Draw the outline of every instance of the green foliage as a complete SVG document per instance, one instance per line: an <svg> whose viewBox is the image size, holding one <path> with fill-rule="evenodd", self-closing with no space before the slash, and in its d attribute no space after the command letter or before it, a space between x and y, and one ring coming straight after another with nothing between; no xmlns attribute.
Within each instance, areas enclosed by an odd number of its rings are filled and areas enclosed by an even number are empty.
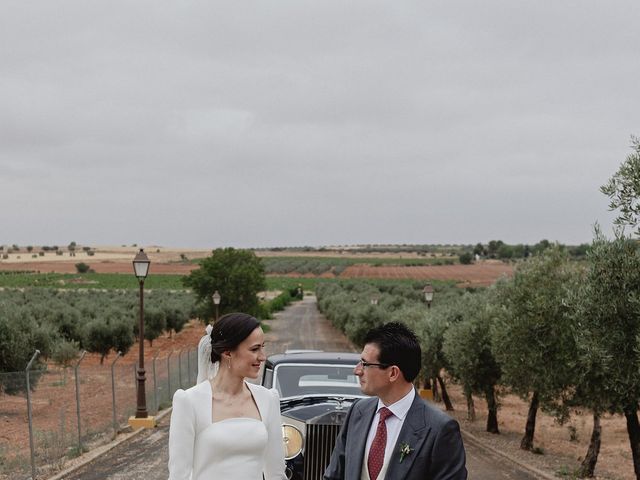
<svg viewBox="0 0 640 480"><path fill-rule="evenodd" d="M9 288L17 288L38 287L62 289L121 289L138 290L139 284L136 278L131 274L108 274L100 273L72 274L40 273L25 271L18 272L0 272L0 287ZM176 290L183 290L182 275L162 275L150 275L145 281L145 290L163 289Z"/></svg>
<svg viewBox="0 0 640 480"><path fill-rule="evenodd" d="M427 361L437 357L440 365L444 363L440 352L431 354L429 331L431 316L424 303L422 290L425 284L416 282L402 282L343 281L339 282L320 282L316 288L319 308L332 322L337 328L344 332L355 345L362 346L365 334L371 328L390 321L396 321L404 323L414 330L421 339L423 352L428 352L423 358ZM446 284L436 283L436 304L459 298L459 290ZM429 369L438 368L433 361L424 368ZM373 298L377 298L377 304L372 303Z"/></svg>
<svg viewBox="0 0 640 480"><path fill-rule="evenodd" d="M154 340L160 336L161 336L165 329L167 324L165 311L157 308L152 308L150 309L145 309L144 316L144 338L149 341L151 347Z"/></svg>
<svg viewBox="0 0 640 480"><path fill-rule="evenodd" d="M36 348L42 351L41 359L51 358L62 363L72 358L79 348L106 355L112 350L128 351L134 343L134 330L138 317L138 291L102 291L88 290L82 291L34 288L22 291L14 290L0 291L0 372L23 371ZM163 291L145 291L145 309L151 312L150 322L154 322L153 311L159 311L166 319L172 318L172 328L181 328L192 315L194 299L191 293ZM153 331L157 327L150 323L149 331Z"/></svg>
<svg viewBox="0 0 640 480"><path fill-rule="evenodd" d="M378 266L417 266L441 264L445 261L441 258L391 258L369 257L364 256L358 257L322 257L300 256L296 257L279 256L275 257L261 257L261 260L264 265L267 274L286 274L291 273L320 275L326 272L329 272L338 277L348 266L359 264L364 264ZM453 261L452 257L445 260Z"/></svg>
<svg viewBox="0 0 640 480"><path fill-rule="evenodd" d="M577 343L579 351L579 388L577 393L588 406L597 411L608 410L613 413L635 412L640 398L640 321L640 253L637 242L622 236L608 241L598 231L588 257L589 261L586 277L575 297L575 316L578 327L577 334Z"/></svg>
<svg viewBox="0 0 640 480"><path fill-rule="evenodd" d="M84 345L87 350L101 355L101 365L105 357L109 354L111 350L118 351L125 353L130 349L134 342L134 338L131 323L124 319L114 319L110 321L101 319L93 319L85 328L85 336Z"/></svg>
<svg viewBox="0 0 640 480"><path fill-rule="evenodd" d="M636 228L640 223L640 138L631 136L631 140L633 153L627 156L626 160L621 164L618 171L611 177L607 183L600 188L601 192L608 196L610 200L609 209L613 211L618 209L618 215L613 223L621 227L621 234L625 226ZM635 230L636 235L640 234L640 227Z"/></svg>
<svg viewBox="0 0 640 480"><path fill-rule="evenodd" d="M75 266L78 273L83 274L89 272L90 268L90 266L82 262L78 263L76 263Z"/></svg>
<svg viewBox="0 0 640 480"><path fill-rule="evenodd" d="M496 291L498 301L502 308L497 310L491 329L492 352L502 368L502 381L525 399L533 392L537 392L542 406L559 411L565 406L564 397L575 383L576 358L577 354L574 340L575 326L567 300L571 288L576 286L578 275L574 264L570 263L568 255L557 245L532 258L525 262L519 263L512 278L498 283Z"/></svg>
<svg viewBox="0 0 640 480"><path fill-rule="evenodd" d="M52 345L55 338L55 332L50 332L34 318L23 317L21 310L12 310L0 316L0 371L9 372L19 371L23 372L37 349L41 353L32 366L33 372L30 379L31 389L35 387L40 376L37 370L41 369L44 365L43 360L50 354ZM26 384L22 382L8 382L0 386L0 389L9 394L14 394L26 390ZM5 378L1 375L0 380Z"/></svg>
<svg viewBox="0 0 640 480"><path fill-rule="evenodd" d="M175 300L175 297L167 297L163 296L164 301L160 306L163 310L165 314L166 324L166 330L171 333L173 332L177 333L181 331L190 318L195 317L195 309L193 305Z"/></svg>
<svg viewBox="0 0 640 480"><path fill-rule="evenodd" d="M51 359L58 364L66 367L71 365L73 361L77 358L80 348L79 342L72 340L68 340L63 338L54 344L52 351Z"/></svg>
<svg viewBox="0 0 640 480"><path fill-rule="evenodd" d="M451 370L450 373L459 380L474 393L485 394L488 389L493 389L499 382L501 375L501 369L491 349L491 339L490 332L496 309L493 291L489 290L482 293L466 294L461 298L456 311L449 314L460 318L455 323L451 324L444 334L443 351Z"/></svg>
<svg viewBox="0 0 640 480"><path fill-rule="evenodd" d="M471 253L467 252L465 252L459 256L459 262L464 265L468 265L472 263L473 263L473 257Z"/></svg>
<svg viewBox="0 0 640 480"><path fill-rule="evenodd" d="M229 248L213 250L212 255L201 261L199 269L193 271L183 279L184 285L192 289L197 297L203 314L209 318L213 317L215 310L211 296L216 289L221 294L221 301L219 307L220 314L237 311L258 315L260 311L257 293L266 289L264 268L262 262L252 251Z"/></svg>
<svg viewBox="0 0 640 480"><path fill-rule="evenodd" d="M272 313L283 310L287 306L295 299L299 299L296 293L295 296L291 294L292 290L286 290L281 293L273 299L264 303L262 307L263 307L263 318L271 318ZM297 289L293 289L294 292L297 292Z"/></svg>

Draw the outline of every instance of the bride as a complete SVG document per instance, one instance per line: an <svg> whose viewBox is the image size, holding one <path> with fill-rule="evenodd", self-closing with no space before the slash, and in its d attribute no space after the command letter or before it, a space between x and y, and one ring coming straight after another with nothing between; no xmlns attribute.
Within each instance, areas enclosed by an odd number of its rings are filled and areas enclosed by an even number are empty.
<svg viewBox="0 0 640 480"><path fill-rule="evenodd" d="M198 349L198 377L196 385L186 390L177 390L174 395L169 438L169 480L207 480L216 478L234 480L263 480L286 480L278 393L261 386L247 383L244 378L257 378L262 363L266 358L264 352L264 334L257 320L252 316L241 313L233 313L222 316L200 341Z"/></svg>

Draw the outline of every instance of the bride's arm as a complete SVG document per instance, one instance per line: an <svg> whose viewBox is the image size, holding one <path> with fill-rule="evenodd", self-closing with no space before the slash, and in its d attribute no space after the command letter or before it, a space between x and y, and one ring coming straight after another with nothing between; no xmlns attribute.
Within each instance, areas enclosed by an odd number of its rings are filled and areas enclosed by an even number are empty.
<svg viewBox="0 0 640 480"><path fill-rule="evenodd" d="M268 391L267 395L269 399L269 413L266 424L268 435L268 440L265 455L265 464L264 468L265 480L286 480L285 469L284 451L280 410L280 405L278 392L274 389Z"/></svg>
<svg viewBox="0 0 640 480"><path fill-rule="evenodd" d="M193 466L193 455L195 435L195 418L194 411L187 393L180 389L175 392L173 399L173 408L171 416L169 438L169 480L190 480Z"/></svg>

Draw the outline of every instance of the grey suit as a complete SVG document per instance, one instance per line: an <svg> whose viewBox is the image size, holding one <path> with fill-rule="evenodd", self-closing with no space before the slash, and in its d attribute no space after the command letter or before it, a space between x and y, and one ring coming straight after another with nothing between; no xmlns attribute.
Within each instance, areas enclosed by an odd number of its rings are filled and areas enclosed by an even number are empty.
<svg viewBox="0 0 640 480"><path fill-rule="evenodd" d="M464 480L468 477L465 465L465 453L457 421L424 401L417 394L407 414L389 462L386 480ZM329 465L324 474L324 480L360 480L366 441L371 424L376 411L378 397L359 400L350 409L337 440ZM404 443L413 450L401 462L399 449Z"/></svg>

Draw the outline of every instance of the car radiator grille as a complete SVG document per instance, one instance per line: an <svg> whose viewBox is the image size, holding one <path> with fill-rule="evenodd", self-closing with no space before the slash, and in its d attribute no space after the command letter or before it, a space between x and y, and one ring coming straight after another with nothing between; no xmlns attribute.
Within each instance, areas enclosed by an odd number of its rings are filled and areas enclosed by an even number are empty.
<svg viewBox="0 0 640 480"><path fill-rule="evenodd" d="M329 462L341 425L329 425L307 424L306 429L304 472L304 480L322 480L324 472Z"/></svg>

